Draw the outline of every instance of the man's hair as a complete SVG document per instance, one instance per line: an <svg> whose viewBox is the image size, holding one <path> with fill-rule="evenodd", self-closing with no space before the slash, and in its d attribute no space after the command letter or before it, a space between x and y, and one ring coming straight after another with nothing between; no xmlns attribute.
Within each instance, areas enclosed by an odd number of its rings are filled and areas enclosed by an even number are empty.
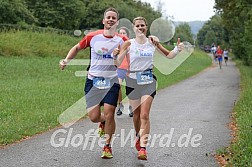
<svg viewBox="0 0 252 167"><path fill-rule="evenodd" d="M147 20L143 17L139 16L141 17L137 17L133 19L133 25L135 25L135 22L138 20L143 20L145 23L147 27Z"/></svg>
<svg viewBox="0 0 252 167"><path fill-rule="evenodd" d="M117 18L119 21L119 14L118 10L112 7L111 7L107 9L106 9L104 13L104 17L105 19L105 14L110 11L117 13Z"/></svg>

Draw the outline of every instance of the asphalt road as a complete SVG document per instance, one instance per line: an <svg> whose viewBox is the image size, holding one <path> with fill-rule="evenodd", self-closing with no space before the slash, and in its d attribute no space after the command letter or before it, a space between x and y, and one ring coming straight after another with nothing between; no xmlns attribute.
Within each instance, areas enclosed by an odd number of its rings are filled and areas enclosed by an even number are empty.
<svg viewBox="0 0 252 167"><path fill-rule="evenodd" d="M215 64L197 75L175 85L169 87L158 92L153 104L151 111L151 135L150 144L147 148L148 154L148 161L140 161L136 158L137 152L134 147L134 134L132 120L126 114L116 118L117 127L113 145L113 159L105 160L100 158L102 147L98 146L104 141L99 141L97 136L94 132L97 128L98 124L94 124L88 119L81 120L73 125L69 128L60 127L10 146L4 149L0 149L0 167L33 167L48 166L66 167L79 166L83 167L88 166L143 166L202 167L207 167L218 166L213 156L216 150L220 149L228 145L231 139L230 132L227 125L230 121L230 115L235 101L238 97L239 93L239 83L240 77L238 71L233 63L229 62L228 66L223 66L221 71Z"/></svg>

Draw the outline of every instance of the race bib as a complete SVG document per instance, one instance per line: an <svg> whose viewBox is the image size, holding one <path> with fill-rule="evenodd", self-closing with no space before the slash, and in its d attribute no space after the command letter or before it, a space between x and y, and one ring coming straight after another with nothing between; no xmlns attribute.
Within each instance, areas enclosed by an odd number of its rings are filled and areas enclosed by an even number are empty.
<svg viewBox="0 0 252 167"><path fill-rule="evenodd" d="M102 77L95 77L93 80L93 84L96 88L101 89L105 89L110 88L110 79Z"/></svg>
<svg viewBox="0 0 252 167"><path fill-rule="evenodd" d="M153 82L153 77L152 70L148 70L146 71L140 72L136 72L137 84L140 85L149 84Z"/></svg>

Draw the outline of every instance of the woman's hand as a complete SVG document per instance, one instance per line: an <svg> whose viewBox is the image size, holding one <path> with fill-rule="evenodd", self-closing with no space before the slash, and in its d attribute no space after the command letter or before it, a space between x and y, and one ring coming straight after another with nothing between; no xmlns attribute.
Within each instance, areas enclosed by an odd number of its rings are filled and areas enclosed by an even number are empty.
<svg viewBox="0 0 252 167"><path fill-rule="evenodd" d="M152 42L154 46L158 46L159 45L159 41L158 37L154 36L149 36L148 38L151 42L151 44Z"/></svg>
<svg viewBox="0 0 252 167"><path fill-rule="evenodd" d="M176 55L184 49L184 45L180 40L180 38L178 38L177 44L173 50L173 51Z"/></svg>

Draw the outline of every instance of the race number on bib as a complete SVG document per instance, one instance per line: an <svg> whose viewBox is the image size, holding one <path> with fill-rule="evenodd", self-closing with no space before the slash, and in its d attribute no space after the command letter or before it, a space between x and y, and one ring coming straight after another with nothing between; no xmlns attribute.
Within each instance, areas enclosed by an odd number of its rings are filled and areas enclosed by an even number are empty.
<svg viewBox="0 0 252 167"><path fill-rule="evenodd" d="M149 84L153 82L153 77L152 70L149 70L141 72L136 72L137 82L138 86L139 85Z"/></svg>
<svg viewBox="0 0 252 167"><path fill-rule="evenodd" d="M110 79L102 77L95 77L93 80L93 84L96 88L101 89L105 89L110 88Z"/></svg>

